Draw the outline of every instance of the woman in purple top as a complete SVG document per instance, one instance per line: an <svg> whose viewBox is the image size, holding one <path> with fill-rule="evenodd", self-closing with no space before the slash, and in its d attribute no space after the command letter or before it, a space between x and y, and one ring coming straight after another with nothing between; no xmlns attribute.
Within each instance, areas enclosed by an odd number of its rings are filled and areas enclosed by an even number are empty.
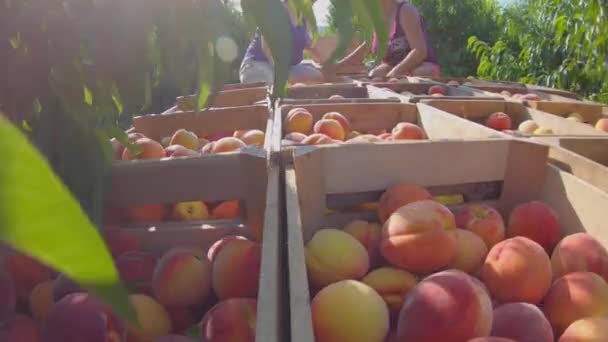
<svg viewBox="0 0 608 342"><path fill-rule="evenodd" d="M387 78L407 76L418 76L439 77L440 69L433 50L429 43L428 36L425 23L415 6L406 1L392 0L380 0L384 11L388 29L390 33L388 50L381 64L375 67L370 73L371 78ZM345 65L361 63L368 51L364 42L350 54L336 64L337 69ZM375 35L372 46L372 52L377 51L377 41Z"/></svg>
<svg viewBox="0 0 608 342"><path fill-rule="evenodd" d="M290 16L290 21L292 40L292 54L289 81L291 84L300 83L320 83L324 81L324 77L320 70L310 63L303 62L303 55L305 50L309 51L316 59L318 52L309 46L310 41L309 34L305 21L303 19L301 24L293 24L298 22L297 21L289 6L285 5ZM241 65L239 74L241 83L265 82L269 85L273 83L274 78L272 57L269 49L262 35L258 30L255 34L254 38L246 52Z"/></svg>

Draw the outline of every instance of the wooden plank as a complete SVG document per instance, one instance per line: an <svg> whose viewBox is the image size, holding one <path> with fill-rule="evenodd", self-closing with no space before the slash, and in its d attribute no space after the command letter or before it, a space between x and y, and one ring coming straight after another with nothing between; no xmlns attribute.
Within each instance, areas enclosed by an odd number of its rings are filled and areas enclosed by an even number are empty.
<svg viewBox="0 0 608 342"><path fill-rule="evenodd" d="M526 88L533 91L541 91L545 93L557 95L568 98L575 99L579 99L579 96L577 94L564 90L546 87L537 85L527 84L526 83Z"/></svg>
<svg viewBox="0 0 608 342"><path fill-rule="evenodd" d="M325 194L328 193L324 180L325 176L323 167L324 161L324 156L319 149L304 149L294 150L293 167L298 172L297 187L285 191L298 191L299 205L299 209L301 217L301 229L304 240L307 242L318 228L324 216L327 207ZM288 176L292 177L291 173L286 173L286 182L291 180ZM292 183L288 182L286 186L291 186Z"/></svg>
<svg viewBox="0 0 608 342"><path fill-rule="evenodd" d="M537 101L533 101L528 105L535 109L562 117L566 117L575 112L581 115L586 123L593 125L600 119L605 117L602 111L602 105L596 104L591 104L580 102L557 102Z"/></svg>
<svg viewBox="0 0 608 342"><path fill-rule="evenodd" d="M286 105L297 105L320 104L329 104L352 103L357 103L355 104L364 103L382 103L391 102L398 103L401 101L396 98L389 99L377 98L347 98L343 99L298 99L300 100L292 99L287 99L281 100L281 104Z"/></svg>
<svg viewBox="0 0 608 342"><path fill-rule="evenodd" d="M430 106L423 103L417 104L419 113L419 122L427 134L428 138L432 140L447 139L466 139L487 137L490 138L504 138L505 134L477 123L469 121L457 116L445 112Z"/></svg>
<svg viewBox="0 0 608 342"><path fill-rule="evenodd" d="M367 98L368 94L366 88L356 84L321 84L319 85L311 85L294 87L294 85L288 89L287 98L292 99L326 99L333 95L340 95L346 98Z"/></svg>
<svg viewBox="0 0 608 342"><path fill-rule="evenodd" d="M218 92L213 100L212 107L225 107L246 106L251 105L258 101L265 99L268 94L268 87L264 85L260 86L254 87L245 86L247 87L239 87L233 86L219 92ZM175 99L178 108L188 108L195 98L194 94L187 96L181 96Z"/></svg>

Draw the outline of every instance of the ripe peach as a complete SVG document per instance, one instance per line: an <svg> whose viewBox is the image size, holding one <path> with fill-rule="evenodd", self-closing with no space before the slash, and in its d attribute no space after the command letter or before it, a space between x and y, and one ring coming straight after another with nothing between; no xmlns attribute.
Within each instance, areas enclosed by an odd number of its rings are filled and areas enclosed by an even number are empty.
<svg viewBox="0 0 608 342"><path fill-rule="evenodd" d="M490 337L480 337L469 340L467 341L470 342L518 342L518 341L506 338L489 336Z"/></svg>
<svg viewBox="0 0 608 342"><path fill-rule="evenodd" d="M316 232L306 246L305 255L308 274L311 285L318 288L346 279L360 279L369 271L369 257L366 249L358 240L349 234L343 231L335 229L321 229ZM335 253L338 249L341 253Z"/></svg>
<svg viewBox="0 0 608 342"><path fill-rule="evenodd" d="M600 317L608 315L608 285L601 277L594 273L588 272L574 272L557 279L550 288L543 302L543 310L550 322L556 336L560 336L567 327L574 322L580 319L592 317Z"/></svg>
<svg viewBox="0 0 608 342"><path fill-rule="evenodd" d="M234 132L232 136L234 137L242 140L242 138L244 135L248 130L238 130L234 131Z"/></svg>
<svg viewBox="0 0 608 342"><path fill-rule="evenodd" d="M375 223L371 223L361 220L355 220L346 225L343 230L357 239L366 249L370 258L370 263L378 262L380 257L379 251L378 247L381 239L382 231L382 227Z"/></svg>
<svg viewBox="0 0 608 342"><path fill-rule="evenodd" d="M126 208L125 212L127 217L131 222L136 223L158 222L163 221L166 215L166 209L164 205L158 204L154 204L152 205L133 206Z"/></svg>
<svg viewBox="0 0 608 342"><path fill-rule="evenodd" d="M608 341L608 317L590 317L578 320L572 323L564 332L559 339L558 342L593 342Z"/></svg>
<svg viewBox="0 0 608 342"><path fill-rule="evenodd" d="M120 160L122 159L122 155L124 151L124 147L117 139L113 138L110 141L112 147L113 153L113 160Z"/></svg>
<svg viewBox="0 0 608 342"><path fill-rule="evenodd" d="M140 251L133 251L120 255L116 260L116 266L122 281L127 283L127 284L132 291L151 294L151 283L157 262L157 258L151 254Z"/></svg>
<svg viewBox="0 0 608 342"><path fill-rule="evenodd" d="M522 122L521 122L519 126L518 125L518 130L523 133L530 134L534 134L534 133L539 127L537 123L533 120L526 120Z"/></svg>
<svg viewBox="0 0 608 342"><path fill-rule="evenodd" d="M539 244L550 254L559 241L561 236L559 220L556 212L551 208L539 201L534 201L526 203L520 204L513 209L510 215L507 230L507 237L523 236L533 240Z"/></svg>
<svg viewBox="0 0 608 342"><path fill-rule="evenodd" d="M449 263L448 268L461 270L462 271L473 275L481 268L488 252L488 248L482 239L474 233L470 231L461 229L457 229L455 232L457 246L456 257Z"/></svg>
<svg viewBox="0 0 608 342"><path fill-rule="evenodd" d="M509 97L513 96L513 94L511 92L504 90L500 92L501 95Z"/></svg>
<svg viewBox="0 0 608 342"><path fill-rule="evenodd" d="M212 287L215 293L220 300L238 297L257 298L259 281L261 256L261 247L259 243L247 240L235 239L225 244L213 258L212 271Z"/></svg>
<svg viewBox="0 0 608 342"><path fill-rule="evenodd" d="M303 108L294 108L289 111L287 115L284 123L286 132L291 133L295 132L305 134L310 134L312 130L313 126L313 118L312 114Z"/></svg>
<svg viewBox="0 0 608 342"><path fill-rule="evenodd" d="M604 118L600 119L596 122L595 127L598 130L602 132L608 132L608 118Z"/></svg>
<svg viewBox="0 0 608 342"><path fill-rule="evenodd" d="M199 149L203 147L210 142L208 141L210 140L208 140L204 138L199 138L198 140L199 142L197 150L198 149Z"/></svg>
<svg viewBox="0 0 608 342"><path fill-rule="evenodd" d="M215 142L208 142L207 144L203 145L200 151L201 154L203 155L208 154L212 154L215 144Z"/></svg>
<svg viewBox="0 0 608 342"><path fill-rule="evenodd" d="M68 295L83 292L83 290L80 285L69 278L64 274L59 274L53 281L52 294L54 303L58 302Z"/></svg>
<svg viewBox="0 0 608 342"><path fill-rule="evenodd" d="M334 143L333 139L326 135L324 134L316 133L310 135L300 142L303 144L310 145L319 145L332 144Z"/></svg>
<svg viewBox="0 0 608 342"><path fill-rule="evenodd" d="M210 134L205 137L209 142L215 142L223 138L233 136L233 132L219 132L211 134ZM198 135L202 135L204 134L200 134Z"/></svg>
<svg viewBox="0 0 608 342"><path fill-rule="evenodd" d="M357 131L351 131L353 130L349 131L347 135L346 136L345 140L347 140L347 141L362 135L363 134Z"/></svg>
<svg viewBox="0 0 608 342"><path fill-rule="evenodd" d="M152 285L154 294L160 303L169 307L188 307L204 303L210 293L211 265L207 259L199 257L189 249L177 247L166 252L159 261L154 270Z"/></svg>
<svg viewBox="0 0 608 342"><path fill-rule="evenodd" d="M381 296L366 284L353 280L343 280L325 287L318 292L311 302L311 308L315 339L318 342L348 341L350 342L383 341L389 331L389 311Z"/></svg>
<svg viewBox="0 0 608 342"><path fill-rule="evenodd" d="M251 129L253 130L249 130L244 133L241 139L245 144L249 146L253 146L262 147L264 144L265 137L265 133L263 131L256 129Z"/></svg>
<svg viewBox="0 0 608 342"><path fill-rule="evenodd" d="M325 114L324 114L322 118L323 119L332 119L338 121L342 127L346 135L350 132L350 123L348 119L344 116L341 114L337 112L329 112Z"/></svg>
<svg viewBox="0 0 608 342"><path fill-rule="evenodd" d="M404 122L396 124L392 131L392 136L393 140L420 140L425 139L425 135L423 130L418 126L411 123Z"/></svg>
<svg viewBox="0 0 608 342"><path fill-rule="evenodd" d="M436 93L431 95L433 97L445 97L446 95L440 93Z"/></svg>
<svg viewBox="0 0 608 342"><path fill-rule="evenodd" d="M231 241L235 239L243 240L247 240L248 239L242 236L227 236L218 240L213 244L211 246L208 250L207 255L208 260L212 263L216 255L220 252L223 247Z"/></svg>
<svg viewBox="0 0 608 342"><path fill-rule="evenodd" d="M53 280L49 280L44 282L40 283L35 286L30 294L29 299L29 306L33 317L41 321L47 317L54 302L53 295Z"/></svg>
<svg viewBox="0 0 608 342"><path fill-rule="evenodd" d="M0 269L0 322L2 322L13 316L15 312L17 299L16 296L15 286L13 281L10 277L10 275Z"/></svg>
<svg viewBox="0 0 608 342"><path fill-rule="evenodd" d="M51 279L52 276L51 271L48 267L29 256L25 254L17 252L14 252L4 258L4 268L13 282L17 297L23 299L28 299L31 291L37 284Z"/></svg>
<svg viewBox="0 0 608 342"><path fill-rule="evenodd" d="M468 230L478 235L485 243L488 249L492 248L497 243L505 239L505 229L503 219L499 212L495 209L489 206L481 204L472 204L466 206L455 214L456 223L459 228Z"/></svg>
<svg viewBox="0 0 608 342"><path fill-rule="evenodd" d="M378 137L373 135L367 134L363 134L365 135L360 135L346 141L346 144L364 144L378 142L379 142L383 140Z"/></svg>
<svg viewBox="0 0 608 342"><path fill-rule="evenodd" d="M32 318L22 315L18 315L6 323L3 329L5 331L0 331L0 341L5 342L38 342L42 341L42 338L38 324Z"/></svg>
<svg viewBox="0 0 608 342"><path fill-rule="evenodd" d="M583 123L584 122L584 118L578 113L574 112L570 114L569 114L567 118L566 119L571 121Z"/></svg>
<svg viewBox="0 0 608 342"><path fill-rule="evenodd" d="M489 296L479 281L463 272L455 270L450 270L434 274L424 279L408 294L399 315L397 333L399 341L411 341L424 342L429 341L456 342L465 341L477 337L489 336L492 325L492 304Z"/></svg>
<svg viewBox="0 0 608 342"><path fill-rule="evenodd" d="M232 298L220 302L208 311L202 319L198 326L199 326L200 335L203 341L212 342L234 341L245 342L255 342L255 330L257 318L257 303L255 299L245 298Z"/></svg>
<svg viewBox="0 0 608 342"><path fill-rule="evenodd" d="M383 226L383 238L380 245L381 253L389 263L403 269L416 273L426 273L438 270L448 265L456 255L457 244L454 232L455 224L453 215L446 207L432 200L425 200L411 203L401 207L390 216Z"/></svg>
<svg viewBox="0 0 608 342"><path fill-rule="evenodd" d="M237 138L231 137L226 137L218 140L212 145L211 153L215 154L217 153L221 153L237 151L246 146L244 142Z"/></svg>
<svg viewBox="0 0 608 342"><path fill-rule="evenodd" d="M565 237L561 240L553 251L551 258L554 279L569 273L580 271L587 271L595 273L602 277L608 282L608 251L595 239L590 235L586 233L577 233Z"/></svg>
<svg viewBox="0 0 608 342"><path fill-rule="evenodd" d="M43 325L42 334L44 341L63 342L78 342L82 341L93 342L122 341L126 340L126 331L122 321L117 318L112 312L110 307L97 300L94 296L84 293L74 293L66 296L55 304L51 309L48 316Z"/></svg>
<svg viewBox="0 0 608 342"><path fill-rule="evenodd" d="M133 143L138 140L142 138L147 138L144 134L136 132L132 132L127 135L127 140L131 143Z"/></svg>
<svg viewBox="0 0 608 342"><path fill-rule="evenodd" d="M511 128L511 118L506 114L502 112L495 112L490 115L486 121L486 126L487 126L496 130L502 131L503 130L510 130Z"/></svg>
<svg viewBox="0 0 608 342"><path fill-rule="evenodd" d="M447 95L447 91L445 87L440 85L432 85L428 90L428 94L431 95L436 94Z"/></svg>
<svg viewBox="0 0 608 342"><path fill-rule="evenodd" d="M295 132L291 133L289 133L285 135L284 139L287 140L292 141L297 143L301 142L307 138L307 135L301 133Z"/></svg>
<svg viewBox="0 0 608 342"><path fill-rule="evenodd" d="M183 202L177 203L173 206L172 213L172 219L179 221L192 221L205 220L209 219L209 211L206 204L201 201L190 201L188 202Z"/></svg>
<svg viewBox="0 0 608 342"><path fill-rule="evenodd" d="M136 251L140 249L140 243L138 239L125 233L119 229L112 228L110 229L106 229L103 231L103 235L113 257L116 258L122 254L128 252L132 251Z"/></svg>
<svg viewBox="0 0 608 342"><path fill-rule="evenodd" d="M239 200L229 200L222 202L212 209L211 214L211 219L214 220L235 219L240 217L241 214L240 209L240 204Z"/></svg>
<svg viewBox="0 0 608 342"><path fill-rule="evenodd" d="M555 134L553 130L549 128L544 127L540 127L534 131L533 134L534 135L551 135Z"/></svg>
<svg viewBox="0 0 608 342"><path fill-rule="evenodd" d="M542 312L537 306L527 303L508 303L500 306L494 309L493 320L491 335L499 337L509 338L519 342L553 342L554 338L553 331L549 322Z"/></svg>
<svg viewBox="0 0 608 342"><path fill-rule="evenodd" d="M315 123L313 129L315 133L319 133L324 134L333 139L343 141L345 137L345 132L341 124L337 120L331 119L321 119Z"/></svg>
<svg viewBox="0 0 608 342"><path fill-rule="evenodd" d="M129 151L129 149L125 148L122 155L122 160L147 159L158 159L162 158L166 156L165 150L161 144L151 139L147 138L141 138L132 143L136 146L141 149L141 153L135 155Z"/></svg>
<svg viewBox="0 0 608 342"><path fill-rule="evenodd" d="M432 195L425 189L417 185L409 184L398 184L390 187L382 194L379 205L378 216L381 223L385 222L391 214L395 212L399 208L405 205L416 201L432 199Z"/></svg>
<svg viewBox="0 0 608 342"><path fill-rule="evenodd" d="M145 342L152 341L157 337L163 336L171 333L172 328L171 321L167 312L164 307L151 297L141 294L135 294L128 297L136 313L139 323L139 327L128 325L127 330L127 340L135 342Z"/></svg>
<svg viewBox="0 0 608 342"><path fill-rule="evenodd" d="M199 140L198 136L193 132L189 131L185 129L178 129L172 136L170 141L170 145L180 145L190 150L194 150L199 148Z"/></svg>
<svg viewBox="0 0 608 342"><path fill-rule="evenodd" d="M166 308L168 314L171 321L172 332L177 333L184 333L195 324L197 323L192 312L189 308L183 308L174 307L170 308Z"/></svg>
<svg viewBox="0 0 608 342"><path fill-rule="evenodd" d="M406 271L400 269L388 267L383 267L375 270L366 275L361 281L372 288L381 295L388 307L392 316L397 317L407 295L418 283L418 278L414 275Z"/></svg>
<svg viewBox="0 0 608 342"><path fill-rule="evenodd" d="M495 299L502 303L513 302L525 302L536 304L540 302L550 287L552 278L551 267L549 258L540 245L526 237L515 237L496 244L489 252L481 271L481 278Z"/></svg>
<svg viewBox="0 0 608 342"><path fill-rule="evenodd" d="M187 148L181 145L171 145L167 147L166 146L165 151L167 157L181 157L196 156L200 154L198 152Z"/></svg>
<svg viewBox="0 0 608 342"><path fill-rule="evenodd" d="M392 133L385 133L378 135L378 138L382 140L387 141L393 140L393 136Z"/></svg>

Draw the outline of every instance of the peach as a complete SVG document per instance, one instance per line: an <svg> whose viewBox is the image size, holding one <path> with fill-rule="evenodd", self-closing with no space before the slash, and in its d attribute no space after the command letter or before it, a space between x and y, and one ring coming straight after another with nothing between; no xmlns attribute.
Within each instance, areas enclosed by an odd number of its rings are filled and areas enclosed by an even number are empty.
<svg viewBox="0 0 608 342"><path fill-rule="evenodd" d="M378 136L382 134L388 133L386 129L371 129L373 130L369 130L365 133L368 134Z"/></svg>
<svg viewBox="0 0 608 342"><path fill-rule="evenodd" d="M136 132L132 132L127 135L127 140L131 143L133 143L138 140L142 138L147 138L144 134Z"/></svg>
<svg viewBox="0 0 608 342"><path fill-rule="evenodd" d="M140 243L138 239L123 232L119 229L112 228L110 229L106 229L103 231L103 235L113 257L115 258L126 252L135 251L140 249Z"/></svg>
<svg viewBox="0 0 608 342"><path fill-rule="evenodd" d="M432 199L432 195L425 189L417 185L409 184L398 184L390 187L382 194L379 205L378 216L381 223L384 223L389 217L389 216L399 208L405 205L416 201Z"/></svg>
<svg viewBox="0 0 608 342"><path fill-rule="evenodd" d="M585 121L582 115L578 114L580 113L572 112L574 113L569 114L567 118L566 119L571 121L583 123Z"/></svg>
<svg viewBox="0 0 608 342"><path fill-rule="evenodd" d="M600 119L596 122L595 127L598 131L604 132L608 132L608 118L604 118Z"/></svg>
<svg viewBox="0 0 608 342"><path fill-rule="evenodd" d="M289 111L287 115L284 123L286 132L291 133L295 132L305 134L310 134L312 130L313 126L313 118L312 114L303 108L294 108Z"/></svg>
<svg viewBox="0 0 608 342"><path fill-rule="evenodd" d="M213 244L211 246L208 250L207 255L208 260L212 263L216 255L220 252L223 247L231 241L236 239L241 240L246 240L248 239L242 236L227 236L218 240Z"/></svg>
<svg viewBox="0 0 608 342"><path fill-rule="evenodd" d="M15 312L17 299L16 294L15 286L13 281L8 274L0 269L0 322L2 322L13 316Z"/></svg>
<svg viewBox="0 0 608 342"><path fill-rule="evenodd" d="M177 247L166 252L158 262L154 270L152 285L154 294L160 303L168 307L187 307L202 304L207 298L210 292L211 268L211 264L206 258L195 255L190 249Z"/></svg>
<svg viewBox="0 0 608 342"><path fill-rule="evenodd" d="M434 274L421 281L407 296L399 315L397 330L398 340L422 342L429 341L455 342L466 341L473 338L488 336L492 326L492 303L486 291L478 280L458 270L450 270Z"/></svg>
<svg viewBox="0 0 608 342"><path fill-rule="evenodd" d="M285 135L284 139L287 140L292 141L297 143L301 142L307 138L307 135L301 133L295 132L291 133L289 133Z"/></svg>
<svg viewBox="0 0 608 342"><path fill-rule="evenodd" d="M220 300L238 297L257 298L259 281L261 256L261 247L259 243L253 241L238 239L234 239L222 247L213 259L212 268L212 287L215 293Z"/></svg>
<svg viewBox="0 0 608 342"><path fill-rule="evenodd" d="M4 331L0 331L0 341L5 342L38 342L42 341L42 338L38 324L29 317L22 315L17 315L5 325Z"/></svg>
<svg viewBox="0 0 608 342"><path fill-rule="evenodd" d="M172 219L179 221L192 221L205 220L209 219L209 211L207 206L204 202L200 201L190 201L184 202L177 203L173 206L172 213Z"/></svg>
<svg viewBox="0 0 608 342"><path fill-rule="evenodd" d="M553 130L549 128L543 127L538 127L533 133L533 135L551 135L555 134Z"/></svg>
<svg viewBox="0 0 608 342"><path fill-rule="evenodd" d="M83 292L79 284L69 278L64 274L59 274L53 281L52 294L53 298L53 302L57 303L65 297L70 294Z"/></svg>
<svg viewBox="0 0 608 342"><path fill-rule="evenodd" d="M525 237L515 237L496 244L489 252L481 271L481 278L494 298L501 303L512 302L525 302L537 304L541 301L551 285L552 275L550 261L548 256L539 244Z"/></svg>
<svg viewBox="0 0 608 342"><path fill-rule="evenodd" d="M489 336L491 337L480 337L469 340L467 341L470 342L519 342L514 340L506 338Z"/></svg>
<svg viewBox="0 0 608 342"><path fill-rule="evenodd" d="M249 146L253 146L262 147L264 144L265 137L265 133L263 131L256 129L252 129L244 133L241 139L245 144Z"/></svg>
<svg viewBox="0 0 608 342"><path fill-rule="evenodd" d="M244 135L248 130L238 130L234 131L234 132L232 136L234 137L242 140L242 138Z"/></svg>
<svg viewBox="0 0 608 342"><path fill-rule="evenodd" d="M430 96L434 97L445 97L446 95L439 93L435 93Z"/></svg>
<svg viewBox="0 0 608 342"><path fill-rule="evenodd" d="M172 328L171 321L167 312L164 307L151 297L141 294L135 294L128 297L137 315L139 326L128 325L127 330L127 340L130 342L145 342L152 341L157 337L163 336L171 333Z"/></svg>
<svg viewBox="0 0 608 342"><path fill-rule="evenodd" d="M238 138L230 137L226 137L218 140L214 142L211 149L211 153L215 154L217 153L221 153L237 151L246 146L244 142Z"/></svg>
<svg viewBox="0 0 608 342"><path fill-rule="evenodd" d="M166 156L166 152L161 144L151 139L147 138L141 138L132 143L132 144L138 147L141 151L139 154L135 155L128 150L130 149L125 148L122 155L122 160L147 159L158 159L162 158Z"/></svg>
<svg viewBox="0 0 608 342"><path fill-rule="evenodd" d="M152 205L133 206L126 208L125 212L126 216L131 222L136 223L158 222L163 221L166 215L166 209L164 205L158 204L150 204Z"/></svg>
<svg viewBox="0 0 608 342"><path fill-rule="evenodd" d="M513 94L511 92L504 90L500 92L501 95L509 97L513 96Z"/></svg>
<svg viewBox="0 0 608 342"><path fill-rule="evenodd" d="M207 144L203 145L200 151L201 154L212 154L215 144L215 142L208 142Z"/></svg>
<svg viewBox="0 0 608 342"><path fill-rule="evenodd" d="M523 94L520 98L521 100L534 101L540 101L541 99L539 95L534 93L529 93L527 94Z"/></svg>
<svg viewBox="0 0 608 342"><path fill-rule="evenodd" d="M392 133L385 133L378 135L378 138L384 141L388 141L392 140L393 136Z"/></svg>
<svg viewBox="0 0 608 342"><path fill-rule="evenodd" d="M171 321L172 331L175 333L184 333L195 324L197 323L191 310L187 308L181 308L174 307L170 308L166 308L168 314Z"/></svg>
<svg viewBox="0 0 608 342"><path fill-rule="evenodd" d="M397 317L407 295L418 283L418 278L414 275L406 271L395 268L387 267L383 267L375 270L366 275L362 280L362 282L368 285L381 295L388 307L392 316Z"/></svg>
<svg viewBox="0 0 608 342"><path fill-rule="evenodd" d="M423 130L418 126L412 123L403 122L397 124L392 131L392 136L393 140L420 140L425 139L425 135Z"/></svg>
<svg viewBox="0 0 608 342"><path fill-rule="evenodd" d="M122 159L122 155L124 151L124 147L117 139L113 138L110 141L113 153L113 160L120 160Z"/></svg>
<svg viewBox="0 0 608 342"><path fill-rule="evenodd" d="M185 129L178 129L172 136L169 145L180 145L190 150L194 150L199 148L199 140L198 136L193 132L189 131Z"/></svg>
<svg viewBox="0 0 608 342"><path fill-rule="evenodd" d="M257 303L255 299L245 298L231 298L218 303L206 313L198 325L202 341L211 342L235 341L244 342L255 342L255 330L257 318Z"/></svg>
<svg viewBox="0 0 608 342"><path fill-rule="evenodd" d="M509 338L519 342L554 342L554 337L552 327L543 313L537 306L527 303L508 303L500 306L494 309L492 328L491 335L499 337Z"/></svg>
<svg viewBox="0 0 608 342"><path fill-rule="evenodd" d="M210 134L205 137L209 142L215 142L223 138L233 136L233 132L219 132L211 134ZM200 134L198 135L202 135L204 134Z"/></svg>
<svg viewBox="0 0 608 342"><path fill-rule="evenodd" d="M373 135L368 134L364 134L355 137L346 141L346 144L364 144L378 142L382 141L383 140L378 137Z"/></svg>
<svg viewBox="0 0 608 342"><path fill-rule="evenodd" d="M345 341L354 342L375 341L382 342L389 332L389 311L382 297L373 289L364 283L353 280L343 280L325 287L319 291L311 301L311 308L315 339L316 342L324 342Z"/></svg>
<svg viewBox="0 0 608 342"><path fill-rule="evenodd" d="M505 228L503 218L497 210L489 206L481 204L472 204L467 206L456 212L455 216L457 227L468 230L478 235L485 243L488 249L492 248L497 243L505 239Z"/></svg>
<svg viewBox="0 0 608 342"><path fill-rule="evenodd" d="M345 138L347 141L355 138L362 135L363 134L357 131L349 131Z"/></svg>
<svg viewBox="0 0 608 342"><path fill-rule="evenodd" d="M569 325L578 320L584 318L608 316L608 285L601 277L594 273L588 272L574 272L557 279L550 288L543 302L543 310L545 314L552 326L556 336L560 336Z"/></svg>
<svg viewBox="0 0 608 342"><path fill-rule="evenodd" d="M165 151L167 157L181 157L196 156L200 154L198 152L187 148L181 145L171 145L167 147L166 146Z"/></svg>
<svg viewBox="0 0 608 342"><path fill-rule="evenodd" d="M211 214L211 220L237 219L241 216L240 205L239 200L229 200L222 202L212 209Z"/></svg>
<svg viewBox="0 0 608 342"><path fill-rule="evenodd" d="M495 112L490 115L486 121L486 126L487 126L496 130L502 131L503 130L510 130L511 128L511 118L506 114L502 112Z"/></svg>
<svg viewBox="0 0 608 342"><path fill-rule="evenodd" d="M123 254L116 259L116 266L122 281L127 283L130 289L135 292L142 292L147 294L151 294L151 283L157 262L157 258L151 254L140 251L134 251Z"/></svg>
<svg viewBox="0 0 608 342"><path fill-rule="evenodd" d="M431 95L436 94L447 95L447 91L445 87L440 85L432 85L428 90L428 94Z"/></svg>
<svg viewBox="0 0 608 342"><path fill-rule="evenodd" d="M13 281L15 290L18 298L27 299L32 289L38 284L45 281L50 280L52 276L51 271L48 267L29 256L25 254L17 252L14 252L4 258L4 268L10 278Z"/></svg>
<svg viewBox="0 0 608 342"><path fill-rule="evenodd" d="M333 139L343 141L345 138L345 132L341 124L337 120L333 119L321 119L315 123L313 129L315 133L319 133L324 134Z"/></svg>
<svg viewBox="0 0 608 342"><path fill-rule="evenodd" d="M518 129L521 132L527 134L534 134L534 133L539 127L537 123L533 120L525 120L519 124Z"/></svg>
<svg viewBox="0 0 608 342"><path fill-rule="evenodd" d="M29 299L29 307L33 317L37 319L42 321L47 317L54 302L53 295L53 280L49 280L44 282L40 283L35 286L30 294Z"/></svg>
<svg viewBox="0 0 608 342"><path fill-rule="evenodd" d="M591 317L578 320L572 323L564 332L561 336L558 342L593 342L608 341L608 317Z"/></svg>
<svg viewBox="0 0 608 342"><path fill-rule="evenodd" d="M314 287L319 288L342 280L351 279L360 279L369 271L369 257L366 249L358 240L351 235L343 231L335 229L321 229L316 232L306 246L305 253L306 264L310 283Z"/></svg>
<svg viewBox="0 0 608 342"><path fill-rule="evenodd" d="M456 257L449 263L448 268L457 269L473 275L480 269L484 262L486 256L488 252L488 248L482 239L474 233L470 231L461 229L457 229L455 232L457 246Z"/></svg>
<svg viewBox="0 0 608 342"><path fill-rule="evenodd" d="M348 119L346 117L341 114L337 112L329 112L325 114L324 114L322 118L323 119L332 119L338 121L342 127L345 134L351 133L350 132L350 123Z"/></svg>
<svg viewBox="0 0 608 342"><path fill-rule="evenodd" d="M378 247L381 239L382 231L382 227L375 223L371 223L361 220L355 220L346 225L343 230L357 239L366 249L370 258L370 264L379 261L380 256Z"/></svg>
<svg viewBox="0 0 608 342"><path fill-rule="evenodd" d="M198 148L199 149L203 147L210 142L208 141L210 140L208 140L204 138L199 138L198 141L199 141Z"/></svg>
<svg viewBox="0 0 608 342"><path fill-rule="evenodd" d="M553 251L551 258L554 279L569 273L580 271L587 271L595 273L602 277L608 282L608 251L597 240L587 233L577 233L565 237L561 240Z"/></svg>
<svg viewBox="0 0 608 342"><path fill-rule="evenodd" d="M324 134L316 133L310 135L300 142L303 144L310 145L320 145L333 144L335 140Z"/></svg>
<svg viewBox="0 0 608 342"><path fill-rule="evenodd" d="M526 203L520 204L513 209L510 215L508 225L506 232L508 237L523 236L528 238L538 243L550 254L561 238L561 234L559 220L557 213L550 207L539 201L533 201Z"/></svg>
<svg viewBox="0 0 608 342"><path fill-rule="evenodd" d="M92 342L124 341L126 337L126 331L122 321L117 318L112 312L110 307L97 300L94 296L84 293L74 293L66 296L55 304L51 309L48 316L43 325L42 334L44 341L63 342L79 342L83 341Z"/></svg>

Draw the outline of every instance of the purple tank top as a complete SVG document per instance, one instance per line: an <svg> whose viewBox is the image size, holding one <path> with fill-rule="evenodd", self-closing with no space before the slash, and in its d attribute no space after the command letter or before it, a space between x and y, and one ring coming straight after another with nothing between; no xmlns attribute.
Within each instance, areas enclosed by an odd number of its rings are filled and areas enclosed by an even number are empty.
<svg viewBox="0 0 608 342"><path fill-rule="evenodd" d="M300 25L295 25L290 22L292 38L292 49L291 66L296 65L302 62L304 49L308 48L309 41L308 32L305 20L304 19ZM251 60L267 62L269 61L263 50L262 45L262 38L259 29L257 29L253 39L246 51L243 61Z"/></svg>
<svg viewBox="0 0 608 342"><path fill-rule="evenodd" d="M383 61L389 65L394 66L401 62L409 53L411 50L409 43L400 22L400 14L401 10L404 5L411 5L403 1L399 6L394 20L392 26L392 30L389 37L389 47ZM429 43L428 35L426 25L423 18L419 15L425 42L427 49L427 56L425 61L430 62L437 63L437 61L433 49ZM372 51L374 54L377 50L377 38L374 33L372 45Z"/></svg>

